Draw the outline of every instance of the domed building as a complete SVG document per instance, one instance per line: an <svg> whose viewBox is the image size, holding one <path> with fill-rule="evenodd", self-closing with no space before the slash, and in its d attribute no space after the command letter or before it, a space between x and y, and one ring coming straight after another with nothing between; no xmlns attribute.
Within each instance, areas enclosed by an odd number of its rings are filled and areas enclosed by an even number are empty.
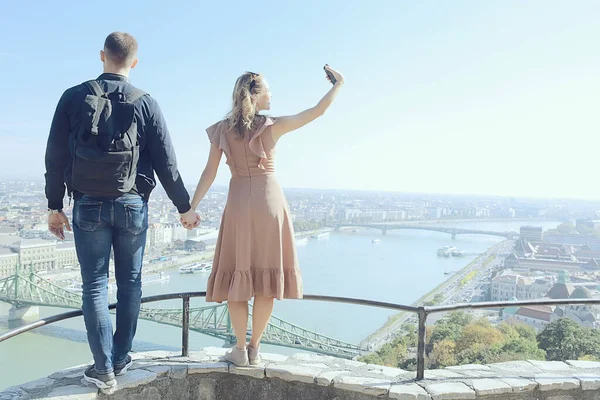
<svg viewBox="0 0 600 400"><path fill-rule="evenodd" d="M600 319L600 307L597 305L574 304L572 305L556 307L552 319L553 320L566 317L574 321L583 326L594 328L598 328ZM586 287L580 286L575 289L569 297L571 299L591 299L600 297L600 293L597 291L592 291Z"/></svg>

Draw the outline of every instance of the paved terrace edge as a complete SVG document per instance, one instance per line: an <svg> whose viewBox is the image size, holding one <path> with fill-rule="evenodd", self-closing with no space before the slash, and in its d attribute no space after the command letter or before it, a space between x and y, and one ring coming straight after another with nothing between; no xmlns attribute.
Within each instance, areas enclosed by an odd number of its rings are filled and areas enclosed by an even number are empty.
<svg viewBox="0 0 600 400"><path fill-rule="evenodd" d="M240 368L223 361L222 357L228 349L209 347L185 357L166 351L156 351L133 354L135 361L127 375L117 378L118 388L110 393L102 393L95 388L84 383L81 378L86 365L69 368L38 380L11 387L0 393L0 400L52 399L57 400L86 399L162 399L161 391L189 387L181 383L195 378L199 395L189 398L218 399L217 387L231 387L233 377L242 382L244 387L258 389L256 383L271 384L270 391L286 386L294 386L295 392L307 394L289 399L330 398L322 396L327 393L340 399L362 400L367 399L434 400L457 399L575 399L600 399L600 363L589 361L517 361L485 365L465 365L425 371L426 380L414 381L415 373L399 369L305 353L299 353L289 357L276 354L263 354L263 364L256 367ZM229 386L217 385L218 380L229 381Z"/></svg>

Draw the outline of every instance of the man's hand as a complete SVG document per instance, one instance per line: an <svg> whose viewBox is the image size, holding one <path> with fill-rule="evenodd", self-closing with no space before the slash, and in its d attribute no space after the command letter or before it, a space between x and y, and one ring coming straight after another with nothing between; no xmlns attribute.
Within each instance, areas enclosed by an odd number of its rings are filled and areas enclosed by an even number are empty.
<svg viewBox="0 0 600 400"><path fill-rule="evenodd" d="M48 216L48 228L50 232L60 240L65 240L64 230L64 226L68 231L72 231L67 217L63 211L56 214L52 214Z"/></svg>
<svg viewBox="0 0 600 400"><path fill-rule="evenodd" d="M180 221L184 228L191 230L199 226L201 219L199 215L192 209L189 210L189 211L183 214L180 214Z"/></svg>

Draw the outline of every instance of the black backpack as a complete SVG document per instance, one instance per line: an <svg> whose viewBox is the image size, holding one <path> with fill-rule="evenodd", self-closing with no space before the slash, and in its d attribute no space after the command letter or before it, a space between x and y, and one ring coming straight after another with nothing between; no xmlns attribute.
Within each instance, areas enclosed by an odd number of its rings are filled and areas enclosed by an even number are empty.
<svg viewBox="0 0 600 400"><path fill-rule="evenodd" d="M81 126L74 139L73 153L72 180L73 189L83 194L98 197L118 197L134 189L137 172L137 165L139 158L139 146L137 122L133 103L147 93L135 88L125 93L117 92L105 93L97 81L93 80L83 83L90 89L91 94L86 95L81 111Z"/></svg>

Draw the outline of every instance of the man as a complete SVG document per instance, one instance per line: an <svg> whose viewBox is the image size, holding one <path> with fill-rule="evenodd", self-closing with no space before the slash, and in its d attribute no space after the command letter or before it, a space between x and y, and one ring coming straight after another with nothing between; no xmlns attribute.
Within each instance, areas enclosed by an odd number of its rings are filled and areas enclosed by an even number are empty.
<svg viewBox="0 0 600 400"><path fill-rule="evenodd" d="M157 102L150 96L129 83L129 72L137 63L137 40L127 33L116 32L108 35L100 55L104 71L98 78L68 89L59 100L52 123L46 149L46 196L48 200L48 229L60 239L64 239L64 228L71 230L68 220L62 210L65 185L70 199L74 197L73 228L77 254L81 266L83 313L94 364L85 371L84 379L102 389L107 389L116 385L115 376L123 375L132 364L129 354L136 329L141 297L141 270L148 223L148 197L155 186L154 171L179 213L182 224L190 230L199 225L199 216L190 208L189 197L177 168L177 161L165 121ZM117 287L116 330L114 336L109 312L107 288L111 247L113 252Z"/></svg>

